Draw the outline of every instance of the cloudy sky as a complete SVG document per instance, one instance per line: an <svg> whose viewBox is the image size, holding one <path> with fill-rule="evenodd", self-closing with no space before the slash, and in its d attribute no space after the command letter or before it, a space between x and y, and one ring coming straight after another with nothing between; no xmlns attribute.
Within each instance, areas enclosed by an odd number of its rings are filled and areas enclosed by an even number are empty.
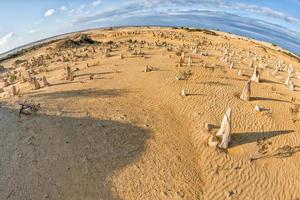
<svg viewBox="0 0 300 200"><path fill-rule="evenodd" d="M141 25L191 26L217 29L271 42L284 47L300 55L300 0L187 0L76 0L4 0L0 2L0 53L2 53L16 47L38 40L64 33L91 28L113 26Z"/></svg>

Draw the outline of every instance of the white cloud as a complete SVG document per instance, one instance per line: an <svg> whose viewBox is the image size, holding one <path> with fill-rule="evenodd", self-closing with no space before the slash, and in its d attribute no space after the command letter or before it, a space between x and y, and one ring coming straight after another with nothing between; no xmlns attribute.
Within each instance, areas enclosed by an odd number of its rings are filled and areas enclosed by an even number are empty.
<svg viewBox="0 0 300 200"><path fill-rule="evenodd" d="M291 23L295 23L300 24L300 19L298 18L293 17L286 14L272 9L268 7L262 7L255 5L251 4L239 3L224 3L220 6L222 7L231 9L240 10L244 11L253 12L270 17L276 18Z"/></svg>
<svg viewBox="0 0 300 200"><path fill-rule="evenodd" d="M295 17L291 16L287 13L281 12L268 7L264 7L253 4L244 3L228 1L220 0L132 0L131 3L132 5L139 4L144 6L144 8L159 9L174 7L178 7L190 9L197 9L201 8L215 10L225 11L229 12L235 10L241 12L249 13L250 12L255 13L276 19L279 19L289 23L295 23L300 25L300 18Z"/></svg>
<svg viewBox="0 0 300 200"><path fill-rule="evenodd" d="M101 2L101 0L95 0L97 1L93 1L91 5L94 7L98 6Z"/></svg>
<svg viewBox="0 0 300 200"><path fill-rule="evenodd" d="M64 11L68 10L67 9L67 7L65 6L61 6L59 9L59 10Z"/></svg>
<svg viewBox="0 0 300 200"><path fill-rule="evenodd" d="M273 9L263 8L263 9L255 5L238 3L227 2L223 0L166 0L132 0L125 4L121 4L117 7L100 12L92 13L81 13L75 16L74 23L86 23L105 20L105 19L115 17L119 18L124 17L133 16L131 15L162 13L168 14L170 11L179 9L181 10L185 9L190 10L200 9L217 10L223 11L225 10L229 12L235 10L241 10L247 12L254 12L258 13L262 15L266 15L276 17L288 21L286 20L293 21L290 18L272 10ZM91 5L91 6L100 4L100 0L95 0Z"/></svg>
<svg viewBox="0 0 300 200"><path fill-rule="evenodd" d="M33 29L31 30L30 30L27 32L32 34L37 32L39 30L37 29Z"/></svg>
<svg viewBox="0 0 300 200"><path fill-rule="evenodd" d="M55 9L50 9L46 11L44 15L46 17L48 17L54 14L55 13Z"/></svg>
<svg viewBox="0 0 300 200"><path fill-rule="evenodd" d="M15 33L13 32L11 32L9 33L4 36L0 38L0 46L5 46L15 35Z"/></svg>
<svg viewBox="0 0 300 200"><path fill-rule="evenodd" d="M94 13L90 15L80 15L75 18L74 23L75 24L89 23L90 22L99 21L107 19L112 19L112 18L117 16L118 18L130 16L138 14L145 13L144 6L145 5L137 4L127 4L127 5L119 7L120 8L113 9L98 13ZM151 10L153 11L152 13L156 10ZM148 9L148 13L149 15L149 11Z"/></svg>

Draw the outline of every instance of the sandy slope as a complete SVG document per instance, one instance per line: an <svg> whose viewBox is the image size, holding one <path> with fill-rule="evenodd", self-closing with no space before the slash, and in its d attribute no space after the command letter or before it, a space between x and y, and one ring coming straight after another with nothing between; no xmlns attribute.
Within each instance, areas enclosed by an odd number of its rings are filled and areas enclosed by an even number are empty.
<svg viewBox="0 0 300 200"><path fill-rule="evenodd" d="M300 146L300 118L299 113L291 113L291 108L300 103L300 81L295 73L293 80L296 86L295 91L291 91L283 84L288 74L282 70L278 76L267 75L267 71L273 72L278 58L283 59L285 63L292 64L296 71L300 70L298 61L269 45L218 32L219 37L200 32L190 32L165 28L124 28L113 30L101 30L89 32L94 40L105 41L145 40L149 45L136 44L136 49L140 49L145 53L144 57L132 55L127 43L112 49L111 56L103 59L104 44L96 46L96 53L91 52L85 47L77 48L77 52L90 54L87 59L65 62L52 62L55 58L46 60L48 72L37 73L36 77L46 76L52 86L33 91L28 83L14 83L20 91L19 97L9 97L10 86L4 88L0 118L0 199L177 199L300 199ZM207 144L209 134L203 126L206 122L220 126L223 115L229 106L233 109L232 122L233 130L232 141L227 152L210 148ZM253 70L248 67L251 58L247 57L247 49L254 51L260 56L269 55L270 66L265 69L259 67L258 62L253 62L262 72L262 83L252 83L252 97L250 102L243 102L238 97ZM198 49L202 52L207 52L209 56L193 55L194 65L178 68L179 56L175 54L175 47L185 46L186 55L192 54L189 46L195 45L196 41L202 43ZM36 114L18 117L18 101L24 100L41 103L41 110ZM231 70L228 63L220 61L222 44L236 52L232 58L235 63L235 68ZM55 51L56 43L22 55L18 59L25 59ZM73 69L77 68L74 81L63 80L64 70L67 64ZM192 75L188 81L179 81L175 79L179 71L191 69ZM158 41L173 45L171 52L153 42ZM272 110L257 113L254 109L255 105L261 105ZM145 65L151 65L155 70L148 73L143 72ZM5 67L13 66L14 58L3 63ZM184 87L189 94L186 98L179 95ZM244 76L238 76L237 69L245 69ZM67 51L60 51L59 55L67 55ZM261 158L250 162L251 157ZM94 75L94 80L89 80L89 75ZM170 39L176 33L181 36ZM124 59L119 58L120 53L124 54ZM163 36L156 33L164 32ZM50 46L55 50L48 50Z"/></svg>

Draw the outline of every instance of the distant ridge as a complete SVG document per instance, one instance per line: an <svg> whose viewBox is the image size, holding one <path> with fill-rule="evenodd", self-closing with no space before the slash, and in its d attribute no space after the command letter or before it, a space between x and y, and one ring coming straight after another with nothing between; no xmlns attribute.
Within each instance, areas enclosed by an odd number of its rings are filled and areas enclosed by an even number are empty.
<svg viewBox="0 0 300 200"><path fill-rule="evenodd" d="M68 36L70 36L77 33L81 33L89 31L105 29L120 28L124 28L129 27L127 28L134 27L157 27L172 28L172 27L184 29L195 29L208 30L213 30L215 29L210 29L194 27L190 27L186 26L187 27L177 26L173 26L153 25L147 25L139 26L141 25L137 25L135 26L117 26L105 27L93 28L77 31L70 32L58 35L43 39L23 45L10 50L0 54L0 62L4 61L4 60L12 58L17 56L22 53L29 51L33 48L38 48L40 44L41 45L45 45L45 44L54 42L58 40L60 40ZM300 63L300 56L296 53L284 48L280 46L284 51L282 51L282 52L291 56L299 60ZM234 33L228 32L221 30L217 29L214 31L218 31L226 33L232 34L243 37L247 37L245 36L239 35ZM248 37L246 38L258 40L256 38Z"/></svg>
<svg viewBox="0 0 300 200"><path fill-rule="evenodd" d="M6 52L0 54L0 61L2 61L6 59L9 59L7 58L15 55L13 54L18 54L22 51L26 51L26 50L34 47L38 45L40 45L58 40L70 35L75 34L73 33L78 33L83 32L88 30L83 30L85 31L78 31L74 32L66 33L59 35L58 35L43 39L33 42L20 46Z"/></svg>

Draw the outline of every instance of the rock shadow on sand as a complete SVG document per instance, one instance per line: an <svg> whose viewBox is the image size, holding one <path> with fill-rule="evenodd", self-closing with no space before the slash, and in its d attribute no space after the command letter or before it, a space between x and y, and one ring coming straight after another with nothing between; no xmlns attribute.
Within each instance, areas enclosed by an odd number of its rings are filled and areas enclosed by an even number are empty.
<svg viewBox="0 0 300 200"><path fill-rule="evenodd" d="M225 83L218 81L205 81L207 82L203 81L201 82L197 82L197 84L205 85L212 86L233 86L231 84Z"/></svg>
<svg viewBox="0 0 300 200"><path fill-rule="evenodd" d="M293 156L295 154L300 152L300 146L294 146L286 145L278 148L274 151L270 153L266 152L262 155L254 157L251 158L251 161L259 160L260 159L277 158L281 159L283 158L287 158Z"/></svg>
<svg viewBox="0 0 300 200"><path fill-rule="evenodd" d="M0 193L2 197L8 197L8 199L43 199L46 197L50 199L62 199L66 200L81 199L100 200L98 199L112 200L118 200L119 198L116 190L112 184L112 175L126 166L136 162L145 150L145 144L150 136L148 130L126 123L109 120L100 120L89 118L79 118L52 116L41 114L18 117L18 111L6 108L1 108L2 118L0 122L1 131L0 136L0 154L1 170L0 179L2 183L0 187Z"/></svg>
<svg viewBox="0 0 300 200"><path fill-rule="evenodd" d="M291 133L295 132L292 130L279 130L277 131L258 132L251 132L237 133L233 133L232 136L232 141L230 145L230 147L234 147L249 143L256 142L260 140L265 140L274 137Z"/></svg>
<svg viewBox="0 0 300 200"><path fill-rule="evenodd" d="M47 93L35 93L31 94L35 97L40 98L54 99L65 98L70 98L78 96L85 97L92 97L90 98L96 97L94 98L101 97L108 98L112 97L116 97L127 94L127 93L134 92L134 91L123 89L84 89L80 90L62 91L57 92Z"/></svg>
<svg viewBox="0 0 300 200"><path fill-rule="evenodd" d="M250 101L272 101L281 102L290 103L290 101L283 100L279 99L268 98L264 97L250 97Z"/></svg>
<svg viewBox="0 0 300 200"><path fill-rule="evenodd" d="M54 86L65 85L77 83L79 83L79 81L64 81L66 82L62 82L51 84L51 86Z"/></svg>
<svg viewBox="0 0 300 200"><path fill-rule="evenodd" d="M102 72L98 73L81 73L83 74L79 73L75 75L74 74L74 78L82 77L87 76L87 77L90 76L97 76L109 74L113 74L116 72Z"/></svg>
<svg viewBox="0 0 300 200"><path fill-rule="evenodd" d="M273 84L284 85L283 83L279 82L266 79L261 79L261 81L260 79L261 83L269 83Z"/></svg>

